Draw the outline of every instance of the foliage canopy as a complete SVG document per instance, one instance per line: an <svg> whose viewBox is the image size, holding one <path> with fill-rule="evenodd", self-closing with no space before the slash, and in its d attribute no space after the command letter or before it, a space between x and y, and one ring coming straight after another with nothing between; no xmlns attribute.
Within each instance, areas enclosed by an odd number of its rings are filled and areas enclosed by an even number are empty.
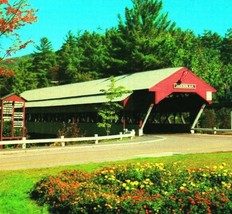
<svg viewBox="0 0 232 214"><path fill-rule="evenodd" d="M18 79L14 82L12 78L8 78L1 82L2 94L12 92L25 90L37 87L42 87L60 84L65 84L124 74L169 67L178 67L183 66L188 68L205 81L217 89L216 100L220 102L225 101L231 102L232 98L232 31L230 28L224 37L214 32L206 30L202 35L196 35L190 30L183 30L177 27L175 23L168 19L168 14L162 12L163 5L161 0L132 0L132 8L125 8L124 16L119 15L118 25L105 31L93 32L86 31L75 34L71 32L67 33L66 38L61 48L57 51L53 51L51 42L45 37L41 39L41 44L36 46L37 50L26 60L14 59L14 63L8 63L4 60L4 65L8 70L13 72L6 74L9 76L14 76ZM21 22L13 26L12 31L22 26L22 22L29 23L36 21L35 10L25 9L25 11L19 14L22 19ZM7 11L3 8L9 7L8 1L4 0L0 1L1 11ZM8 28L2 26L0 36L7 35L10 33ZM29 74L28 77L33 84L29 86L27 78L20 77L22 72ZM24 0L20 0L14 7L18 6L25 7ZM16 50L15 46L5 51L8 55ZM27 43L19 42L17 47L21 48L25 47ZM31 15L32 19L28 20L28 15Z"/></svg>

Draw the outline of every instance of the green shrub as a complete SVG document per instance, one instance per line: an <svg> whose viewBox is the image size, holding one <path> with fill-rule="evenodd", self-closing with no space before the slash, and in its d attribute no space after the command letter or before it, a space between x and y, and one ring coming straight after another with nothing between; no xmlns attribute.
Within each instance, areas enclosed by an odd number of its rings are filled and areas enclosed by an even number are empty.
<svg viewBox="0 0 232 214"><path fill-rule="evenodd" d="M205 109L205 110L202 117L201 122L201 127L206 128L212 128L217 126L217 121L216 114L214 109Z"/></svg>
<svg viewBox="0 0 232 214"><path fill-rule="evenodd" d="M232 109L231 108L227 108L223 107L224 108L216 109L207 109L205 110L201 119L200 126L204 128L211 128L216 127L222 129L229 129L231 125L231 113Z"/></svg>
<svg viewBox="0 0 232 214"><path fill-rule="evenodd" d="M231 113L232 109L230 108L226 108L224 107L220 109L216 112L217 118L217 127L224 129L228 129L231 128Z"/></svg>
<svg viewBox="0 0 232 214"><path fill-rule="evenodd" d="M54 177L46 177L36 184L31 193L32 198L38 201L39 204L48 204L52 213L134 213L232 213L232 172L226 169L224 164L210 168L209 167L193 169L182 168L180 163L176 162L171 165L166 165L159 163L130 164L123 166L104 168L96 172L89 174L82 171L65 171Z"/></svg>

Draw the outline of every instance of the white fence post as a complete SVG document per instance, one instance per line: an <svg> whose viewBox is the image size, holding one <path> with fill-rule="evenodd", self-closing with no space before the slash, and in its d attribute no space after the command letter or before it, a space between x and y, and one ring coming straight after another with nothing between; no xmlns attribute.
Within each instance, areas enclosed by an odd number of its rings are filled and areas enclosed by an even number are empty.
<svg viewBox="0 0 232 214"><path fill-rule="evenodd" d="M122 132L118 133L120 134L120 140L122 140L123 139Z"/></svg>
<svg viewBox="0 0 232 214"><path fill-rule="evenodd" d="M24 137L23 136L22 141L24 141L22 145L22 149L26 149L26 137Z"/></svg>
<svg viewBox="0 0 232 214"><path fill-rule="evenodd" d="M95 144L98 144L98 134L96 134L93 136L97 139L95 139Z"/></svg>
<svg viewBox="0 0 232 214"><path fill-rule="evenodd" d="M138 131L138 136L142 136L143 134L143 129L140 128Z"/></svg>
<svg viewBox="0 0 232 214"><path fill-rule="evenodd" d="M213 133L214 135L218 132L216 132L216 127L213 127L213 131L214 129Z"/></svg>
<svg viewBox="0 0 232 214"><path fill-rule="evenodd" d="M131 139L133 139L135 135L135 131L134 128L131 132L131 136L132 134Z"/></svg>
<svg viewBox="0 0 232 214"><path fill-rule="evenodd" d="M62 148L63 147L65 147L65 142L63 140L61 143ZM64 136L61 136L61 139L64 139Z"/></svg>

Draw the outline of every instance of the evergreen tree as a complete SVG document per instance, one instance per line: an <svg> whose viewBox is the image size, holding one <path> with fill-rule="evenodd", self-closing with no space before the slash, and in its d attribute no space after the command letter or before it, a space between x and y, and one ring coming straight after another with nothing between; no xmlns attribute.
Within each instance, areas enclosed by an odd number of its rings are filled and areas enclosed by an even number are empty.
<svg viewBox="0 0 232 214"><path fill-rule="evenodd" d="M59 81L62 83L71 83L79 81L80 79L79 80L80 75L78 75L80 71L80 56L82 53L78 46L78 39L76 36L75 37L71 31L69 31L66 37L66 39L60 50L58 51L59 67L59 72L58 70L59 76Z"/></svg>
<svg viewBox="0 0 232 214"><path fill-rule="evenodd" d="M221 58L223 62L225 65L232 64L232 28L228 30L225 36L222 41L221 52Z"/></svg>
<svg viewBox="0 0 232 214"><path fill-rule="evenodd" d="M214 33L211 31L205 31L202 36L199 36L199 37L201 44L202 47L215 50L220 51L222 44L222 40L221 36L216 33Z"/></svg>
<svg viewBox="0 0 232 214"><path fill-rule="evenodd" d="M174 28L175 24L168 21L168 14L161 14L162 5L162 1L156 0L132 0L133 5L133 9L125 8L125 21L120 15L119 18L118 32L111 33L112 37L111 50L113 52L112 56L114 63L118 61L120 63L117 69L121 72L125 73L142 71L146 70L159 68L163 67L162 57L159 52L160 46L165 41L165 37L167 32L172 32ZM126 61L126 63L122 62Z"/></svg>
<svg viewBox="0 0 232 214"><path fill-rule="evenodd" d="M232 29L229 29L226 34L222 41L221 52L221 59L223 63L223 80L225 93L225 97L222 97L227 101L232 101Z"/></svg>
<svg viewBox="0 0 232 214"><path fill-rule="evenodd" d="M34 73L30 71L31 65L31 59L26 59L22 58L17 64L17 68L15 70L15 76L14 76L12 89L14 93L19 94L26 90L35 89L37 86L36 78L35 73Z"/></svg>
<svg viewBox="0 0 232 214"><path fill-rule="evenodd" d="M127 54L124 49L123 45L124 41L122 40L121 35L118 29L116 28L111 28L106 31L105 39L105 43L107 47L106 60L106 66L103 72L105 73L105 76L118 75L123 73L126 72L127 60Z"/></svg>
<svg viewBox="0 0 232 214"><path fill-rule="evenodd" d="M104 36L94 32L92 33L86 31L79 37L78 42L78 48L82 50L82 54L80 56L80 69L82 74L84 75L89 74L90 77L96 78L100 76L101 76L102 72L106 67L106 45L104 44L105 40Z"/></svg>
<svg viewBox="0 0 232 214"><path fill-rule="evenodd" d="M33 57L32 65L31 67L33 74L34 72L36 77L37 83L37 87L39 88L46 87L51 85L53 67L56 66L56 56L53 50L52 49L52 45L50 41L45 37L40 40L40 45L36 47L37 52L34 52Z"/></svg>

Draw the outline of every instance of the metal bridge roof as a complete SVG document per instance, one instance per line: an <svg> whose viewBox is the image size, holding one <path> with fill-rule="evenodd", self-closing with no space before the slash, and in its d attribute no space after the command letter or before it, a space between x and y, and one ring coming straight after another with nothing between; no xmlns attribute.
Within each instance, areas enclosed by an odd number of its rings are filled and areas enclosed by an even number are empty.
<svg viewBox="0 0 232 214"><path fill-rule="evenodd" d="M131 93L125 94L121 97L114 100L115 101L123 101L135 91L142 90L147 90L155 93L155 103L157 103L173 92L183 92L196 93L208 102L212 101L209 93L217 91L199 78L186 68L182 67L178 67L176 68L169 68L135 73L127 74L115 77L115 82L116 86L124 86L128 90L132 91ZM104 94L101 90L109 88L110 82L110 78L105 78L96 80L51 87L50 87L25 91L21 95L26 101L26 107L40 107L61 106L74 105L105 103L107 100ZM174 84L181 84L177 87L174 87ZM195 86L192 88L188 86Z"/></svg>
<svg viewBox="0 0 232 214"><path fill-rule="evenodd" d="M96 80L83 82L57 86L43 88L25 91L20 96L27 100L26 107L40 107L53 106L74 105L81 104L102 103L107 101L101 89L107 89L110 84L110 78L105 78ZM127 74L115 77L116 86L123 86L127 89L132 91L148 89L155 85L164 79L168 77L177 71L181 69L180 67L178 68L169 68L149 71L129 74ZM115 101L122 101L131 94L128 93L119 98L115 99Z"/></svg>

